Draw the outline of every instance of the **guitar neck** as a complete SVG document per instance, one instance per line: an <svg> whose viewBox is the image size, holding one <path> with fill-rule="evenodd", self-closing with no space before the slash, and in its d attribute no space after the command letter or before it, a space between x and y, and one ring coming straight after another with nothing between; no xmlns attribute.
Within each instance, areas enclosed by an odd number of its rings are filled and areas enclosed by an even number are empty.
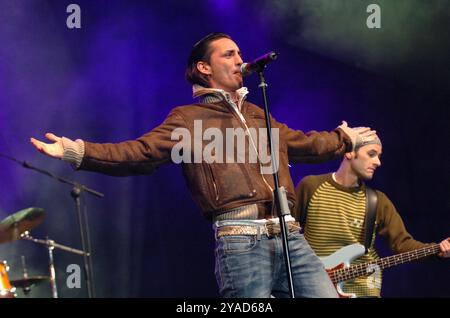
<svg viewBox="0 0 450 318"><path fill-rule="evenodd" d="M383 269L398 265L416 260L432 255L439 253L440 249L438 244L430 244L425 247L415 250L379 259L374 261L361 264L356 264L346 268L338 269L329 274L332 281L336 284L340 282L353 279L362 276L366 276L372 274L376 270Z"/></svg>

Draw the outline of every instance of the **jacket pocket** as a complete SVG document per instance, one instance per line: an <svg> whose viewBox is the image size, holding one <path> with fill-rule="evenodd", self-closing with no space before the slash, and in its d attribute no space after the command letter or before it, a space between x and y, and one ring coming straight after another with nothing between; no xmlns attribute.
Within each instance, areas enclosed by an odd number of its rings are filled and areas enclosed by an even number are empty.
<svg viewBox="0 0 450 318"><path fill-rule="evenodd" d="M254 183L257 176L251 174L251 173L245 164L235 163L215 163L211 164L205 164L205 173L207 174L210 193L217 207L221 207L227 204L243 200L252 200L257 194L257 188Z"/></svg>

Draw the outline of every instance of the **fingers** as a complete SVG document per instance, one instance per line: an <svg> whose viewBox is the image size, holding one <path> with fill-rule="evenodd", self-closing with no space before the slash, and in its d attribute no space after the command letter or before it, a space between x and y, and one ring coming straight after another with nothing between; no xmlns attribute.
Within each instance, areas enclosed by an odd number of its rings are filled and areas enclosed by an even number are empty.
<svg viewBox="0 0 450 318"><path fill-rule="evenodd" d="M370 127L353 127L355 128L351 128L353 129L360 134L367 132L368 132L372 131Z"/></svg>
<svg viewBox="0 0 450 318"><path fill-rule="evenodd" d="M43 147L44 144L41 142L33 138L30 138L30 141L33 146L39 151L43 153L44 152Z"/></svg>
<svg viewBox="0 0 450 318"><path fill-rule="evenodd" d="M37 150L41 153L46 155L50 155L49 154L47 150L47 144L44 143L33 138L30 138L30 141Z"/></svg>
<svg viewBox="0 0 450 318"><path fill-rule="evenodd" d="M441 257L449 258L450 256L450 238L448 238L444 240L440 243L440 248L441 252L438 255Z"/></svg>
<svg viewBox="0 0 450 318"><path fill-rule="evenodd" d="M45 137L50 140L55 142L53 143L45 143L38 140L34 138L30 138L30 141L33 146L40 152L51 157L60 159L63 155L64 153L64 149L63 147L61 138L51 133L46 133Z"/></svg>
<svg viewBox="0 0 450 318"><path fill-rule="evenodd" d="M371 128L369 127L353 127L352 129L360 136L364 138L371 137L373 136L374 138L378 137L376 135L376 130L371 130Z"/></svg>
<svg viewBox="0 0 450 318"><path fill-rule="evenodd" d="M52 133L47 133L46 132L45 137L48 139L52 141L57 142L61 140L61 138L57 136Z"/></svg>
<svg viewBox="0 0 450 318"><path fill-rule="evenodd" d="M376 130L370 130L370 128L367 128L367 130L357 132L360 134L360 135L365 137L374 136L374 138L376 134Z"/></svg>
<svg viewBox="0 0 450 318"><path fill-rule="evenodd" d="M376 131L371 129L370 127L351 127L352 131L353 130L360 135L368 136L375 135L376 133ZM348 123L347 122L343 120L341 126L346 127L348 127Z"/></svg>

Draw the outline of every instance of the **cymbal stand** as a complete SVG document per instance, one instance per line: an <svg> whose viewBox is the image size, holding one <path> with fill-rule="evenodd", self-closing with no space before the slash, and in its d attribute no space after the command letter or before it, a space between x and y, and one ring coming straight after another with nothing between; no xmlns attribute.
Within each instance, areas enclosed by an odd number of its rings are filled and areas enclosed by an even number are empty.
<svg viewBox="0 0 450 318"><path fill-rule="evenodd" d="M23 278L26 279L28 278L28 272L26 266L25 260L25 256L23 254L21 257L22 268L23 274ZM29 286L27 286L22 289L25 295L26 295L27 297L31 290L31 287Z"/></svg>
<svg viewBox="0 0 450 318"><path fill-rule="evenodd" d="M49 266L50 282L52 293L52 298L58 298L58 295L56 281L56 275L54 263L53 253L53 249L57 248L71 253L83 256L88 256L85 252L80 250L69 247L59 244L54 241L47 238L46 240L38 239L33 238L27 231L21 234L21 238L32 241L36 243L41 244L46 246L48 250L49 260Z"/></svg>

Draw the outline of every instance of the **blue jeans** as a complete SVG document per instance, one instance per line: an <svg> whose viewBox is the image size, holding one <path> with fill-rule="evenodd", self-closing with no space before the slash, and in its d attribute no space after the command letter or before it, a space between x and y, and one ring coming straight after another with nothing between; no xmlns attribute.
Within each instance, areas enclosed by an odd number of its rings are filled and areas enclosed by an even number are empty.
<svg viewBox="0 0 450 318"><path fill-rule="evenodd" d="M216 239L215 254L215 273L219 288L220 296L227 298L268 298L272 295L278 298L290 297L283 252L281 234L270 238L266 235L262 235L258 241L257 236L243 235L237 235L223 236ZM295 297L322 298L332 298L339 297L322 263L313 251L301 233L297 231L288 234L288 240ZM250 221L234 221L219 221L219 226L228 225L255 225Z"/></svg>

